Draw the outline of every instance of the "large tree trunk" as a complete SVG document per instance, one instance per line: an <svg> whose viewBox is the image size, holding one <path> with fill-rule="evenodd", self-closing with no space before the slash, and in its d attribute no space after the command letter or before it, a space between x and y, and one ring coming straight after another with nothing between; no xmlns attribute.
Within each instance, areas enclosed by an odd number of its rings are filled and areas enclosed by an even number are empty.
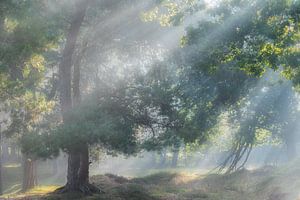
<svg viewBox="0 0 300 200"><path fill-rule="evenodd" d="M65 187L65 191L75 191L79 190L80 184L78 176L78 172L80 165L80 157L78 153L79 152L69 152L68 161L67 181L67 183Z"/></svg>
<svg viewBox="0 0 300 200"><path fill-rule="evenodd" d="M84 45L83 43L82 49L78 54L74 64L73 83L73 106L77 106L81 101L80 83L81 65L82 59L84 55L85 51L87 47L86 41ZM80 146L80 150L79 154L80 160L80 165L78 173L79 182L83 184L89 184L89 148L88 144L84 143L83 142Z"/></svg>
<svg viewBox="0 0 300 200"><path fill-rule="evenodd" d="M25 155L24 154L23 161L23 178L22 191L26 191L31 189L35 187L37 183L37 174L36 165L35 161L31 159Z"/></svg>
<svg viewBox="0 0 300 200"><path fill-rule="evenodd" d="M89 182L89 151L88 146L89 145L86 144L82 145L80 155L80 162L79 175L79 179L81 183L88 184Z"/></svg>
<svg viewBox="0 0 300 200"><path fill-rule="evenodd" d="M83 22L86 12L89 0L78 0L76 3L76 9L67 35L65 49L64 47L63 53L62 60L59 66L60 84L61 91L60 92L60 98L63 117L63 121L67 122L68 120L65 114L67 112L72 108L72 94L71 79L72 57L75 51L75 47L81 26ZM59 190L63 192L76 191L81 191L85 193L89 193L97 190L88 183L88 169L89 165L88 160L88 146L82 145L84 147L78 151L75 151L69 148L68 168L67 179L67 183L65 187ZM78 64L74 70L74 77L73 81L75 81L74 86L74 104L79 103L80 99L79 81L80 79L80 69Z"/></svg>
<svg viewBox="0 0 300 200"><path fill-rule="evenodd" d="M80 146L79 156L80 164L79 162L78 176L80 188L84 190L82 191L85 192L85 190L90 190L86 187L90 187L89 182L89 148L88 144L84 143L83 142ZM85 49L86 49L86 45L84 45L82 50L77 57L74 64L73 85L73 106L77 106L81 102L80 83L80 69L81 63Z"/></svg>
<svg viewBox="0 0 300 200"><path fill-rule="evenodd" d="M83 57L84 51L83 49L77 56L74 63L73 81L73 106L77 106L81 101L80 85L81 69L81 62Z"/></svg>
<svg viewBox="0 0 300 200"><path fill-rule="evenodd" d="M65 114L67 112L72 108L71 79L72 57L73 56L75 51L75 47L79 33L81 25L82 25L85 15L87 7L87 0L81 0L77 2L76 7L76 11L72 20L70 28L67 35L65 47L63 51L62 60L59 66L60 86L60 101L62 110L63 118L64 121L67 121Z"/></svg>
<svg viewBox="0 0 300 200"><path fill-rule="evenodd" d="M68 165L67 185L57 191L62 192L68 192L77 191L81 192L85 194L90 194L100 192L98 188L94 186L89 183L89 161L88 150L88 146L86 145L87 146L81 148L79 153L75 152L69 153L68 163Z"/></svg>

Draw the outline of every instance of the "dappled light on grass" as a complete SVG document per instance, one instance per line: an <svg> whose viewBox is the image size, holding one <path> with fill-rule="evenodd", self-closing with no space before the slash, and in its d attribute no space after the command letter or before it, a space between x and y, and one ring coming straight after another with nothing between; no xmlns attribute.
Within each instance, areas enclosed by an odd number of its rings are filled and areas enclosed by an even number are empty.
<svg viewBox="0 0 300 200"><path fill-rule="evenodd" d="M27 195L43 195L48 194L55 191L55 190L59 188L59 186L41 186L37 187L25 193Z"/></svg>
<svg viewBox="0 0 300 200"><path fill-rule="evenodd" d="M15 199L13 198L20 199L24 198L27 199L41 197L48 195L53 192L60 187L58 186L38 186L24 193L21 193L20 190L17 192L12 193L8 194L6 194L1 197L0 198Z"/></svg>
<svg viewBox="0 0 300 200"><path fill-rule="evenodd" d="M22 174L21 171L21 165L17 164L6 164L2 169L2 179L5 184L3 184L3 193L5 194L16 193L20 191L22 186L21 185Z"/></svg>
<svg viewBox="0 0 300 200"><path fill-rule="evenodd" d="M177 172L167 171L165 171L154 173L145 177L139 178L135 178L131 181L138 182L149 184L168 184L179 185L186 184L193 181L203 179L201 178L205 177L204 172L203 174L197 173L191 173L184 171L177 170Z"/></svg>
<svg viewBox="0 0 300 200"><path fill-rule="evenodd" d="M12 195L16 194L21 191L21 184L17 184L10 186L10 187L5 190L4 189L4 194L8 194Z"/></svg>
<svg viewBox="0 0 300 200"><path fill-rule="evenodd" d="M6 168L17 168L21 167L21 164L15 163L13 164L7 164L2 167Z"/></svg>

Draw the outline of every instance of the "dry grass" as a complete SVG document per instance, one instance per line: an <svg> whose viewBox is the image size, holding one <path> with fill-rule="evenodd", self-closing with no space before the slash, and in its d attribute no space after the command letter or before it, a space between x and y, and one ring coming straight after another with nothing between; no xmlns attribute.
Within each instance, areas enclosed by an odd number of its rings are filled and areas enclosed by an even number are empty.
<svg viewBox="0 0 300 200"><path fill-rule="evenodd" d="M257 170L243 170L229 175L215 174L210 174L202 175L198 173L176 172L161 172L139 178L126 178L110 174L93 176L90 181L101 188L105 193L86 197L76 193L64 195L46 195L57 188L55 186L38 188L20 196L15 196L15 198L24 199L30 199L63 200L67 199L98 200L294 200L298 199L299 195L298 189L300 189L300 163L298 162L277 169L269 167Z"/></svg>
<svg viewBox="0 0 300 200"><path fill-rule="evenodd" d="M17 199L20 200L39 199L40 199L44 196L49 194L56 190L59 186L41 186L37 187L24 193L17 192L1 196L0 199L4 199L13 200Z"/></svg>

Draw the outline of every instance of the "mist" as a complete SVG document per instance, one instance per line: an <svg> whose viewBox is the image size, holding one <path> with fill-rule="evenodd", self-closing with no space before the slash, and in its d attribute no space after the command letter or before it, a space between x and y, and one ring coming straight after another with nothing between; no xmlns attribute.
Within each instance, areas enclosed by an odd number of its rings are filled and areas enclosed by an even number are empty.
<svg viewBox="0 0 300 200"><path fill-rule="evenodd" d="M1 143L0 164L0 199L90 199L159 200L220 199L299 200L300 154L299 144L300 140L299 49L299 1L223 0L210 1L204 0L170 0L166 1L146 0L86 0L40 1L0 1L0 139Z"/></svg>

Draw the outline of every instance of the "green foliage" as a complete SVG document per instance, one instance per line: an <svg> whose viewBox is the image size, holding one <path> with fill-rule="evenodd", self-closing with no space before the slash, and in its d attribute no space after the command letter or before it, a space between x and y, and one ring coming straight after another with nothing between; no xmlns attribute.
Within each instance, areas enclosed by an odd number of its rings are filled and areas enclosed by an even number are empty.
<svg viewBox="0 0 300 200"><path fill-rule="evenodd" d="M101 146L109 151L116 152L122 152L126 154L131 154L135 152L136 142L136 123L132 118L134 117L128 105L121 103L117 97L107 95L103 99L99 100L97 95L84 102L79 107L74 109L68 113L66 122L55 129L52 134L56 142L60 148L66 151L73 150L77 150L83 142L91 145L96 144L100 144Z"/></svg>
<svg viewBox="0 0 300 200"><path fill-rule="evenodd" d="M220 89L220 94L215 101L211 100L213 107L217 108L221 105L226 105L230 112L238 115L234 117L239 124L235 142L231 150L238 155L231 160L233 168L242 157L240 153L252 148L252 145L260 144L259 134L257 130L265 129L272 132L274 139L278 136L278 132L284 132L284 124L288 123L281 121L287 116L280 108L279 99L285 102L276 91L280 91L281 86L275 87L262 97L251 97L249 92L256 80L244 76L243 72L251 77L262 77L268 69L277 70L281 70L283 75L293 80L296 86L298 66L295 59L299 53L298 43L299 39L299 13L294 12L299 8L299 1L244 1L224 1L218 6L207 11L207 17L198 22L196 26L191 27L186 30L186 34L181 41L184 50L188 52L186 57L191 60L190 65L197 73L196 78L204 75L221 84L214 87ZM253 105L249 109L245 109L245 119L238 113L239 105L245 98L249 100L253 98ZM193 98L198 94L192 94ZM204 93L208 95L210 91ZM260 98L257 102L255 98ZM187 80L191 80L190 76ZM205 100L201 102L209 102ZM288 98L285 93L285 98Z"/></svg>
<svg viewBox="0 0 300 200"><path fill-rule="evenodd" d="M44 133L42 134L38 132L30 132L22 137L20 143L21 141L21 146L23 153L30 156L33 159L37 159L41 158L45 159L58 156L59 154L59 150L60 150L58 145L54 140L53 142L54 138L50 135L48 133L48 135Z"/></svg>
<svg viewBox="0 0 300 200"><path fill-rule="evenodd" d="M145 22L150 22L157 21L162 26L177 26L182 25L182 24L187 16L195 12L200 9L204 9L206 6L205 7L205 2L202 0L196 1L198 0L181 0L177 1L169 0L160 0L155 2L157 5L153 8L143 13L142 18Z"/></svg>
<svg viewBox="0 0 300 200"><path fill-rule="evenodd" d="M109 86L102 84L100 89L67 114L66 120L62 125L60 119L52 120L55 104L49 97L48 85L52 85L46 77L49 65L59 61L58 50L65 28L62 16L67 17L69 13L62 13L62 9L54 12L51 8L51 0L41 1L34 0L18 1L9 1L5 0L0 2L0 79L0 98L9 105L13 122L7 132L23 135L22 139L23 151L35 157L48 157L57 154L60 148L65 151L78 150L81 144L100 145L111 152L121 152L127 154L133 154L142 149L151 150L161 150L165 147L179 148L182 143L189 144L190 150L209 141L218 139L225 126L220 125L223 120L230 122L236 134L233 150L240 153L233 160L243 157L242 153L256 145L268 143L276 143L278 138L284 140L287 127L296 121L297 112L293 111L295 98L292 91L288 90L292 85L267 82L270 92L256 92L262 89L261 85L257 86L258 79L271 70L279 71L287 78L293 80L295 87L300 83L299 56L299 15L300 5L299 1L280 0L253 1L247 0L228 0L215 7L210 7L203 1L188 0L176 1L158 1L154 8L143 14L144 21L159 21L162 26L181 25L185 23L186 17L205 12L206 17L186 29L186 33L181 40L182 48L174 50L168 58L156 63L144 74L126 76L129 80L110 80ZM123 1L113 1L99 2L95 1L87 16L87 21L94 25L93 29L86 28L82 33L82 43L94 42L94 37L100 35L94 28L98 26L97 20L108 17L105 13L117 12ZM86 44L88 50L77 49L77 53L82 50L84 59L82 66L84 72L89 71L89 67L99 66L98 46L89 48ZM127 44L114 44L101 59L110 59L111 49L128 48ZM124 35L128 42L136 42L142 39ZM226 142L218 144L223 150L229 148ZM102 6L107 12L100 13L97 9ZM119 38L121 34L112 34L111 39ZM86 85L91 86L89 74ZM119 78L115 75L110 77Z"/></svg>
<svg viewBox="0 0 300 200"><path fill-rule="evenodd" d="M206 49L209 48L206 61L210 58L215 62L211 67L206 65L208 69L215 67L223 63L227 63L231 66L243 70L251 75L260 76L269 68L277 70L280 66L289 71L293 68L298 68L295 65L295 58L299 53L299 48L297 48L297 43L299 39L299 14L294 11L298 9L299 1L291 1L281 0L279 1L229 1L220 5L219 7L213 10L211 14L213 18L201 21L196 28L191 28L188 30L184 40L189 44L193 44L199 40L202 44L202 51L206 53Z"/></svg>
<svg viewBox="0 0 300 200"><path fill-rule="evenodd" d="M52 121L49 122L50 125L46 126L44 120L47 115L53 111L55 104L54 100L48 98L44 88L48 81L47 75L49 72L48 67L51 60L49 54L57 51L58 43L62 35L62 25L64 24L61 19L61 10L57 10L56 13L50 13L52 12L49 6L50 1L38 1L34 0L18 1L7 1L5 0L0 2L0 73L0 100L4 103L0 108L11 115L7 123L8 127L4 132L7 137L13 137L20 140L23 148L22 151L33 158L36 158L38 154L43 157L47 157L50 151L57 151L57 148L46 149L42 144L50 140L49 138L42 138L40 133L45 131L51 126Z"/></svg>

